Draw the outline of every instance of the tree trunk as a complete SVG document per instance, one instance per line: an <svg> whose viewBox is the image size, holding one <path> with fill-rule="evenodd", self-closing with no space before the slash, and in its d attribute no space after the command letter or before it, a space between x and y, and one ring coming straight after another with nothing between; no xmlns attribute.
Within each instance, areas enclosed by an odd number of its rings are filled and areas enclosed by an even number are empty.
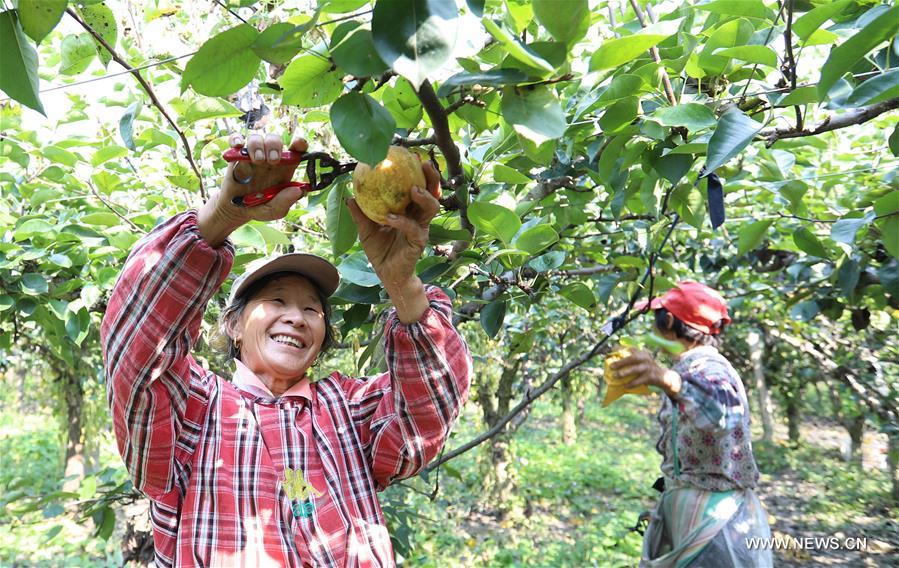
<svg viewBox="0 0 899 568"><path fill-rule="evenodd" d="M512 511L512 501L510 497L516 493L516 476L512 465L514 460L510 443L510 435L517 425L509 424L504 432L494 437L486 447L489 459L489 467L486 473L484 497L485 503L503 517ZM486 377L476 382L478 404L481 408L485 424L488 428L492 428L503 417L508 413L512 402L514 383L521 365L521 359L505 362L499 380L495 382Z"/></svg>
<svg viewBox="0 0 899 568"><path fill-rule="evenodd" d="M82 422L83 390L80 379L69 370L60 375L64 385L67 427L66 461L64 477L75 476L64 484L63 491L77 491L85 473L84 448L82 440Z"/></svg>
<svg viewBox="0 0 899 568"><path fill-rule="evenodd" d="M771 398L767 386L764 373L764 339L760 332L754 331L750 331L746 338L750 348L749 356L753 371L755 388L758 395L758 399L763 432L763 441L770 443L773 439L774 428L772 414L773 416Z"/></svg>
<svg viewBox="0 0 899 568"><path fill-rule="evenodd" d="M576 443L577 435L577 430L575 420L574 405L574 394L570 377L561 380L562 406L562 442L566 445L572 445Z"/></svg>
<svg viewBox="0 0 899 568"><path fill-rule="evenodd" d="M852 462L861 465L863 454L862 450L865 421L865 414L859 413L847 422L846 428L850 436L850 445L848 459Z"/></svg>
<svg viewBox="0 0 899 568"><path fill-rule="evenodd" d="M895 504L899 506L899 431L891 428L888 432L888 450L887 457L892 483L892 499Z"/></svg>
<svg viewBox="0 0 899 568"><path fill-rule="evenodd" d="M796 395L787 398L786 405L786 412L788 423L788 431L789 441L791 445L796 446L800 443L800 420L799 397L797 392Z"/></svg>

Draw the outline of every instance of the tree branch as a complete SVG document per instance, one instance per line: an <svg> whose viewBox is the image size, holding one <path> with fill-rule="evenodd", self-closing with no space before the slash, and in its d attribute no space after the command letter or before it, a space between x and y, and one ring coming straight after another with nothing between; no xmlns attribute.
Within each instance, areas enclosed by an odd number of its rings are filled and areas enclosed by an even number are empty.
<svg viewBox="0 0 899 568"><path fill-rule="evenodd" d="M115 50L105 39L88 24L71 8L66 8L66 12L74 19L100 43L110 54L114 60L128 70L137 80L172 128L177 132L184 146L186 158L198 179L201 197L204 201L207 197L202 176L193 158L190 145L186 137L158 99L149 83L143 78L139 71L135 69L123 58Z"/></svg>
<svg viewBox="0 0 899 568"><path fill-rule="evenodd" d="M614 271L618 268L614 265L598 265L596 266L585 267L563 270L555 270L551 272L552 275L565 277L578 276L584 276L610 272Z"/></svg>
<svg viewBox="0 0 899 568"><path fill-rule="evenodd" d="M664 88L667 97L671 105L677 105L677 99L675 94L668 74L664 67L660 67L661 75ZM646 18L637 0L630 0L630 3L635 12L637 18L643 28L647 27ZM657 48L655 46L648 49L653 60L657 63L661 63L661 59Z"/></svg>
<svg viewBox="0 0 899 568"><path fill-rule="evenodd" d="M826 132L861 124L899 107L899 97L857 109L841 115L828 117L811 130L794 128L780 129L765 129L759 132L758 137L766 141L766 147L771 147L777 140L813 136Z"/></svg>
<svg viewBox="0 0 899 568"><path fill-rule="evenodd" d="M446 110L440 103L436 94L430 82L425 80L418 89L418 96L431 121L437 145L443 154L447 164L450 185L454 190L459 203L460 218L462 227L473 234L475 229L466 216L468 203L466 181L459 150L456 146L449 128Z"/></svg>
<svg viewBox="0 0 899 568"><path fill-rule="evenodd" d="M129 225L135 230L146 235L146 231L138 226L120 213L114 208L110 202L106 201L96 189L90 181L86 181L88 186L95 197L117 216Z"/></svg>
<svg viewBox="0 0 899 568"><path fill-rule="evenodd" d="M406 138L398 136L395 136L390 144L406 147L415 147L436 144L437 140L435 136L431 136L426 138Z"/></svg>
<svg viewBox="0 0 899 568"><path fill-rule="evenodd" d="M794 91L797 87L797 68L792 46L792 28L794 5L794 0L785 0L784 6L787 12L786 25L784 36L786 58L781 68L790 85L790 92ZM796 116L796 130L803 130L803 119L800 106L796 105L794 108Z"/></svg>

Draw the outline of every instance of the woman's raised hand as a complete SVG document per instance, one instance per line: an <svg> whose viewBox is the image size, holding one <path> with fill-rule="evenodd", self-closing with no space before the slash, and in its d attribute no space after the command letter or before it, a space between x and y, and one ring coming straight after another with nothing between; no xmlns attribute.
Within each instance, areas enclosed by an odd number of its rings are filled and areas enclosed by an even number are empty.
<svg viewBox="0 0 899 568"><path fill-rule="evenodd" d="M253 220L268 221L283 218L293 204L304 196L302 189L294 187L284 188L271 201L252 207L241 207L231 202L235 198L259 192L271 186L291 181L298 164L280 164L283 145L281 137L274 134L261 135L255 134L248 137L246 145L251 162L230 162L220 189L198 210L198 224L201 236L214 247L222 244L229 234L247 222ZM303 153L309 148L305 139L296 139L288 146L291 151ZM242 148L245 142L236 134L230 139L231 146L236 149ZM247 184L240 184L234 179L248 178L252 173L252 178Z"/></svg>
<svg viewBox="0 0 899 568"><path fill-rule="evenodd" d="M387 225L381 225L366 217L353 198L348 201L349 210L358 230L361 245L397 309L401 320L407 322L416 321L427 306L427 302L421 282L415 275L415 266L428 242L429 226L431 221L438 212L440 206L436 197L440 190L440 176L431 161L422 164L427 188L412 188L410 204L405 215L387 215Z"/></svg>

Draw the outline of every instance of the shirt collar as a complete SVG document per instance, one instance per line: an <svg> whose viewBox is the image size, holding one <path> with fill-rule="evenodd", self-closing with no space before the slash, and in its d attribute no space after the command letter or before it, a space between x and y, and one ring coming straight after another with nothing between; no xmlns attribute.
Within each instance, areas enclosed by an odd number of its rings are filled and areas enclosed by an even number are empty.
<svg viewBox="0 0 899 568"><path fill-rule="evenodd" d="M254 395L267 398L278 398L269 389L258 377L258 376L239 360L234 360L236 367L232 383L237 387ZM285 392L280 398L289 397L300 397L311 401L311 394L310 381L306 375L301 380L296 383Z"/></svg>

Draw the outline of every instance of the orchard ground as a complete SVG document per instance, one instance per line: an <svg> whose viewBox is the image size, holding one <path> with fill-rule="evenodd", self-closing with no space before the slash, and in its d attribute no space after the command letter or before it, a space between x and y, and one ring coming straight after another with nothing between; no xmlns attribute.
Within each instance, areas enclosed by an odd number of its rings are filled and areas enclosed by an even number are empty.
<svg viewBox="0 0 899 568"><path fill-rule="evenodd" d="M575 446L561 444L559 409L552 403L539 403L513 442L519 486L514 512L501 520L482 499L482 455L477 451L467 453L442 470L439 480L432 474L429 485L419 478L389 490L382 501L412 513L410 539L412 554L403 561L406 566L636 566L642 538L631 530L639 513L652 507L657 496L651 486L658 473L659 458L655 453L654 401L629 397L604 410L594 396L587 405ZM884 457L885 438L874 432L866 433L861 464L848 464L843 458L848 437L843 429L829 422L805 422L802 428L803 444L793 450L786 445L786 431L778 429L774 445L755 444L762 475L760 491L776 536L797 538L834 536L867 538L867 550L816 550L776 552L777 566L885 566L899 553L899 511L886 505L890 485ZM78 525L59 507L19 515L14 490L47 494L55 490L63 452L57 426L50 416L4 412L0 425L0 491L4 496L3 522L0 531L0 566L122 566L121 543L125 537L121 511L113 534L107 542L91 536L95 527ZM470 405L447 446L451 448L477 431L476 406ZM116 467L116 478L126 478L110 437L106 435L98 459L100 465ZM430 493L438 481L440 489L434 502L418 492ZM146 509L139 502L128 509L132 513ZM82 498L89 498L90 488L80 487Z"/></svg>

